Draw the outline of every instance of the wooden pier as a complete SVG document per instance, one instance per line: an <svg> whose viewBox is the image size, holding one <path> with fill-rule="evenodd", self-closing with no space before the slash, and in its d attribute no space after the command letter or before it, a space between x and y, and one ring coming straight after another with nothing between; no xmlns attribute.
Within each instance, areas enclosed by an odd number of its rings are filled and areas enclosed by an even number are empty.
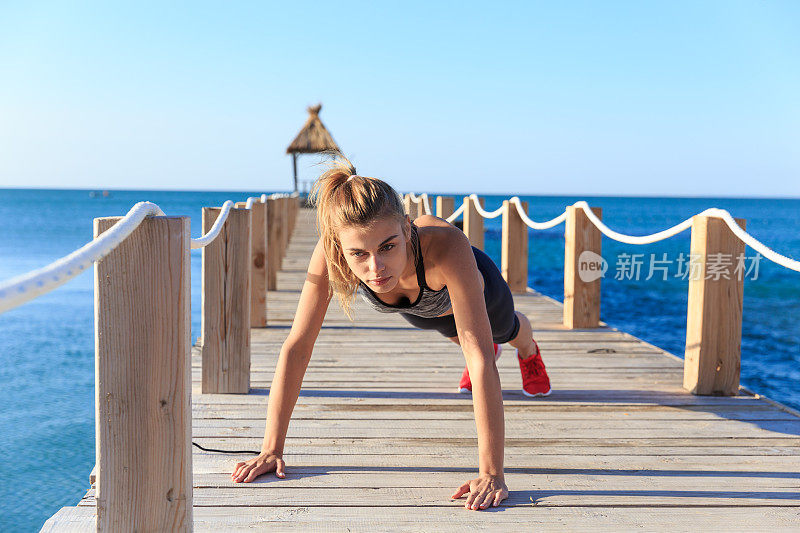
<svg viewBox="0 0 800 533"><path fill-rule="evenodd" d="M517 308L529 316L555 391L547 398L526 398L520 391L521 377L513 349L507 345L498 363L503 388L506 426L505 473L511 496L498 507L480 511L465 510L464 500L449 499L458 486L477 474L477 437L470 396L454 392L465 363L459 347L433 332L416 330L398 316L378 314L357 299L357 322L349 322L333 300L315 348L285 442L286 479L267 474L250 483L233 484L229 478L235 462L252 457L193 450L193 522L195 531L468 531L601 530L690 531L796 531L800 526L800 418L790 410L753 395L695 396L683 389L683 360L614 328L565 329L561 303L530 290L514 296ZM268 291L268 327L251 329L251 389L249 394L201 394L201 349L193 347L192 440L205 447L257 451L263 438L269 388L279 349L289 330L315 238L310 210L300 210L291 242L277 278L277 290ZM42 531L95 531L94 486L75 507L64 507L46 522Z"/></svg>

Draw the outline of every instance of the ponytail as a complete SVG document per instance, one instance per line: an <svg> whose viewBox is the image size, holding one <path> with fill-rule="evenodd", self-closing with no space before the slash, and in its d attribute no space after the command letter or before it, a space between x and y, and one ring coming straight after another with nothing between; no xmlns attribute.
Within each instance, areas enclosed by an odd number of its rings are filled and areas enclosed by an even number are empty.
<svg viewBox="0 0 800 533"><path fill-rule="evenodd" d="M357 175L355 167L345 156L338 152L331 152L334 158L329 167L314 183L308 197L309 204L315 207L317 212L317 231L322 242L326 260L330 287L329 295L336 294L342 309L352 322L352 305L360 280L352 271L347 263L336 232L344 226L367 226L377 218L394 217L399 221L404 220L405 212L401 197L390 185L379 179ZM412 246L416 246L416 239L411 239Z"/></svg>

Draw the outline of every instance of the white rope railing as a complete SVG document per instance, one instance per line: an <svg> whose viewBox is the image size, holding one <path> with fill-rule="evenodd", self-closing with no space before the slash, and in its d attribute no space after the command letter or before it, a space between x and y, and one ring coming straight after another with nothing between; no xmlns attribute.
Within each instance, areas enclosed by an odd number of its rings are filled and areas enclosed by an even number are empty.
<svg viewBox="0 0 800 533"><path fill-rule="evenodd" d="M476 210L482 217L491 219L496 217L502 214L503 210L502 206L494 211L490 212L483 209L480 203L479 199L477 195L473 193L468 197L472 202Z"/></svg>
<svg viewBox="0 0 800 533"><path fill-rule="evenodd" d="M542 230L551 228L565 221L567 215L566 210L560 215L548 221L540 223L534 221L529 218L520 202L519 197L515 196L508 201L515 206L520 217L526 225L536 230Z"/></svg>
<svg viewBox="0 0 800 533"><path fill-rule="evenodd" d="M55 289L80 274L94 263L107 255L136 229L147 216L166 216L159 206L150 202L139 202L132 207L127 214L108 230L82 247L42 268L20 275L0 283L0 314Z"/></svg>
<svg viewBox="0 0 800 533"><path fill-rule="evenodd" d="M642 236L631 236L619 233L608 228L592 211L585 201L579 201L572 206L582 208L589 219L603 234L614 240L628 244L639 245L649 244L655 242L666 239L691 227L692 221L691 217L680 223L670 228L653 234ZM715 209L711 208L699 213L699 215L712 216Z"/></svg>
<svg viewBox="0 0 800 533"><path fill-rule="evenodd" d="M41 268L12 278L0 283L0 313L10 310L53 290L76 276L107 255L135 230L144 219L151 216L166 216L158 205L147 201L136 203L116 224L99 236L75 251ZM230 199L222 204L222 210L209 231L205 235L191 240L191 249L203 248L212 242L219 234L234 204ZM299 194L274 193L271 198L296 197ZM249 197L245 207L250 210L258 197ZM268 195L262 194L259 200L266 201Z"/></svg>
<svg viewBox="0 0 800 533"><path fill-rule="evenodd" d="M427 194L428 193L426 193L422 195L423 205L425 212L425 214L429 215L433 215L433 212L429 203L429 198Z"/></svg>
<svg viewBox="0 0 800 533"><path fill-rule="evenodd" d="M191 240L191 248L194 249L202 248L213 242L220 232L229 214L230 209L234 207L234 203L230 200L228 200L223 203L221 212L208 232L204 235L198 238ZM252 206L248 199L248 208Z"/></svg>
<svg viewBox="0 0 800 533"><path fill-rule="evenodd" d="M413 193L409 193L409 199L415 203L422 203L424 212L428 215L432 215L433 212L429 203L428 193L423 193L419 196L417 196Z"/></svg>
<svg viewBox="0 0 800 533"><path fill-rule="evenodd" d="M778 264L787 268L800 272L800 261L795 260L774 251L756 239L739 226L727 210L713 208L717 213L709 216L716 216L723 219L727 224L733 233L738 237L746 244L765 257Z"/></svg>
<svg viewBox="0 0 800 533"><path fill-rule="evenodd" d="M578 201L572 206L582 209L593 224L605 235L614 240L628 244L637 245L649 244L666 239L690 228L693 216L672 227L653 234L641 236L633 236L620 233L611 229L596 216L586 201ZM766 246L739 226L727 210L717 208L709 208L695 215L714 217L722 219L736 236L753 249L765 257L778 264L792 270L800 272L800 262L784 255L778 253ZM567 216L567 211L548 221L539 223L528 218L518 196L509 199L510 204L515 206L520 217L527 226L537 230L549 229L565 221ZM474 204L478 213L485 218L494 218L503 212L503 206L491 213L481 208L477 194L473 194L468 197ZM445 220L450 223L454 222L463 212L466 207L466 203L462 203L460 207ZM414 197L413 193L409 193L413 201Z"/></svg>
<svg viewBox="0 0 800 533"><path fill-rule="evenodd" d="M723 209L715 208L709 208L696 215L721 218L738 238L765 257L782 266L800 272L800 262L775 252L749 234L739 226L729 212ZM585 201L578 201L573 206L582 208L590 220L602 233L615 240L636 245L653 243L672 236L691 227L693 216L676 225L660 232L649 235L636 237L621 234L610 229L593 213Z"/></svg>
<svg viewBox="0 0 800 533"><path fill-rule="evenodd" d="M455 210L453 214L446 218L446 221L450 223L454 222L462 213L465 209L466 205L467 204L463 203L459 206L459 208Z"/></svg>
<svg viewBox="0 0 800 533"><path fill-rule="evenodd" d="M166 216L160 207L152 202L139 202L109 230L77 250L41 268L10 279L0 284L0 313L18 306L54 289L80 274L96 261L104 257L129 235L147 216ZM572 206L582 209L593 224L607 237L627 244L640 245L653 243L673 236L691 227L692 217L672 227L650 235L632 236L616 232L603 223L592 211L587 202L579 201ZM800 262L776 252L759 241L740 227L726 210L710 207L698 215L721 218L738 238L765 257L782 266L800 272ZM221 212L208 232L199 238L191 239L191 249L197 249L206 246L218 236L234 203L229 200L223 204ZM566 210L560 215L548 221L540 223L531 220L524 211L519 198L515 196L508 201L516 207L519 215L526 225L537 230L549 229L565 221L567 214ZM480 205L477 195L473 194L468 197L476 207L479 214L486 218L494 218L503 213L503 206L492 212L484 210ZM409 193L410 198L417 203L421 202L427 213L432 215L426 192L419 196ZM260 200L265 201L269 198L298 197L298 193L276 193L269 196L262 194ZM463 213L467 203L463 204L445 220L452 223ZM257 197L249 197L246 204L247 209L251 209Z"/></svg>

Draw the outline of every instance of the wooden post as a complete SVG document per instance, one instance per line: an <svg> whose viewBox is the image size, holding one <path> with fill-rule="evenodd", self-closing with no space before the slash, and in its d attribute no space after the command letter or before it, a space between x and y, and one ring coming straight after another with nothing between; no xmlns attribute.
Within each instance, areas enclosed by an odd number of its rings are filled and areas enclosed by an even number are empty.
<svg viewBox="0 0 800 533"><path fill-rule="evenodd" d="M435 211L436 216L445 219L452 215L455 210L454 203L454 197L446 196L437 196L436 201L436 213Z"/></svg>
<svg viewBox="0 0 800 533"><path fill-rule="evenodd" d="M568 206L565 224L565 253L563 323L566 329L599 328L600 314L601 279L607 268L603 268L604 264L601 253L602 234L589 219L583 209L578 207ZM591 211L602 220L602 208L592 206Z"/></svg>
<svg viewBox="0 0 800 533"><path fill-rule="evenodd" d="M466 207L463 213L463 230L469 239L472 245L479 249L484 250L484 223L483 218L478 212L472 200L468 197L464 197L464 202ZM482 209L485 204L483 197L478 197Z"/></svg>
<svg viewBox="0 0 800 533"><path fill-rule="evenodd" d="M293 161L293 166L294 186L294 190L297 191L298 189L297 165L297 153L292 153Z"/></svg>
<svg viewBox="0 0 800 533"><path fill-rule="evenodd" d="M289 198L285 196L280 198L281 206L281 251L280 255L281 261L281 268L287 251L290 234L289 233L289 225L290 213Z"/></svg>
<svg viewBox="0 0 800 533"><path fill-rule="evenodd" d="M250 285L251 291L251 308L250 313L251 327L266 327L266 285L267 279L266 256L266 205L258 201L254 201L251 208L251 281ZM236 208L246 208L246 202L236 202Z"/></svg>
<svg viewBox="0 0 800 533"><path fill-rule="evenodd" d="M277 252L276 256L277 260L277 270L281 270L282 264L285 239L288 231L286 227L286 205L283 198L279 197L275 199L277 221L276 228L276 233L277 239L276 248Z"/></svg>
<svg viewBox="0 0 800 533"><path fill-rule="evenodd" d="M267 229L268 233L267 240L267 290L276 290L277 286L277 272L280 268L280 209L279 200L274 198L267 198Z"/></svg>
<svg viewBox="0 0 800 533"><path fill-rule="evenodd" d="M192 502L191 397L190 218L160 216L147 218L109 254L94 265L96 374L96 531L193 531ZM93 232L96 239L123 217L94 218Z"/></svg>
<svg viewBox="0 0 800 533"><path fill-rule="evenodd" d="M405 194L403 197L403 204L406 212L409 216L412 221L416 218L412 212L412 209L413 203L411 199L409 194Z"/></svg>
<svg viewBox="0 0 800 533"><path fill-rule="evenodd" d="M298 201L297 197L288 197L289 207L289 234L288 241L290 242L294 231L296 220L297 211L298 205Z"/></svg>
<svg viewBox="0 0 800 533"><path fill-rule="evenodd" d="M292 197L291 202L292 209L292 213L290 229L291 229L290 236L293 235L296 226L298 214L300 207L300 200L299 196L295 197Z"/></svg>
<svg viewBox="0 0 800 533"><path fill-rule="evenodd" d="M738 256L744 257L745 245L720 218L695 215L692 220L691 248L690 255L687 326L684 372L684 388L697 395L736 395L739 391L743 294L743 274L737 275L734 271ZM746 223L745 219L735 219L740 228L745 229ZM708 263L712 263L712 272L708 268ZM720 268L723 263L727 263L725 268Z"/></svg>
<svg viewBox="0 0 800 533"><path fill-rule="evenodd" d="M425 210L425 206L423 197L421 195L417 198L419 198L419 202L417 202L417 217L422 216L427 214Z"/></svg>
<svg viewBox="0 0 800 533"><path fill-rule="evenodd" d="M507 200L503 200L503 209L501 253L501 272L512 293L525 293L527 288L528 260L528 228L520 216L516 207ZM527 202L521 202L526 214L528 206Z"/></svg>
<svg viewBox="0 0 800 533"><path fill-rule="evenodd" d="M233 208L230 212L217 238L202 250L202 393L249 393L250 382L250 210ZM221 208L209 207L202 209L202 232L207 233L219 215Z"/></svg>

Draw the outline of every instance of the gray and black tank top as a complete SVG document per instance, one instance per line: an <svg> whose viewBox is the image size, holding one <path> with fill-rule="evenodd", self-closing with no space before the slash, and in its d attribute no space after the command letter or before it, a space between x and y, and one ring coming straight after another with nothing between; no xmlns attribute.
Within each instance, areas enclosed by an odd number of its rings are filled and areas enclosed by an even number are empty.
<svg viewBox="0 0 800 533"><path fill-rule="evenodd" d="M388 313L398 312L411 314L426 318L436 317L448 311L452 307L447 286L438 291L434 291L426 284L423 261L417 228L412 224L412 234L411 238L416 240L416 255L415 260L417 280L420 287L420 292L416 300L412 303L392 305L381 301L375 293L363 282L359 281L359 292L364 300L379 312Z"/></svg>

